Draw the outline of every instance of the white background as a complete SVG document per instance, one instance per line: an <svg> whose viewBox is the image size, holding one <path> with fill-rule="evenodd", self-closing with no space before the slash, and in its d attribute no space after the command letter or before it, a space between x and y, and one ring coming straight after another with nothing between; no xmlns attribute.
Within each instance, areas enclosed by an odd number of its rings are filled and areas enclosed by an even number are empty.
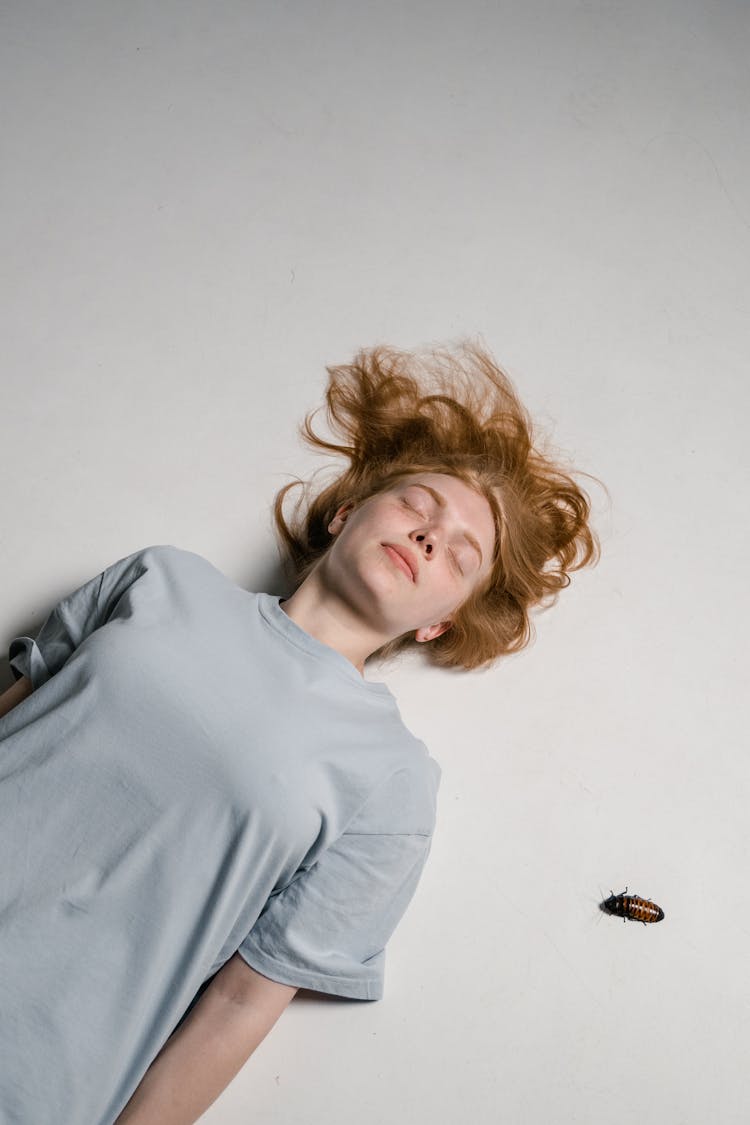
<svg viewBox="0 0 750 1125"><path fill-rule="evenodd" d="M203 1119L211 1125L344 1123L733 1125L750 1121L750 914L747 713L743 704L747 629L747 453L750 220L749 90L750 10L744 0L343 3L45 1L6 5L0 21L2 156L0 623L6 639L37 629L53 602L118 558L154 542L198 551L245 588L283 592L269 508L277 488L328 463L304 448L295 427L322 399L328 364L349 362L357 348L383 341L407 348L478 336L512 378L540 427L577 467L602 479L610 493L588 483L604 553L598 568L577 574L555 608L537 617L534 646L480 674L437 672L419 654L366 676L388 682L409 725L443 767L435 845L418 893L389 946L384 1000L367 1004L301 994ZM602 915L597 900L626 886L662 904L666 920L649 928Z"/></svg>

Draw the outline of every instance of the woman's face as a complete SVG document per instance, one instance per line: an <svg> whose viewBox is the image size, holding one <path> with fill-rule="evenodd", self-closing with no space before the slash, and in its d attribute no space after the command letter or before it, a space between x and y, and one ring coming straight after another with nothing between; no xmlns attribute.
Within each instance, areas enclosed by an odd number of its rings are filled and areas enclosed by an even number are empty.
<svg viewBox="0 0 750 1125"><path fill-rule="evenodd" d="M415 629L417 641L432 640L450 626L450 617L491 572L495 545L495 527L491 508L486 498L455 477L441 473L416 473L358 505L342 505L328 528L336 538L321 563L323 570L319 578L335 587L338 596L350 603L377 633L394 638ZM411 560L413 571L398 558L401 553Z"/></svg>

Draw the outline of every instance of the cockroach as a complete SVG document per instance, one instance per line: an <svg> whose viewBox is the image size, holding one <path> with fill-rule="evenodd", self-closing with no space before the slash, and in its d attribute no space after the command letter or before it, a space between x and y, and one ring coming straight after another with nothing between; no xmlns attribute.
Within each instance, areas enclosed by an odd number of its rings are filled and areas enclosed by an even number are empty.
<svg viewBox="0 0 750 1125"><path fill-rule="evenodd" d="M628 895L627 885L625 890L616 895L610 891L610 896L599 904L599 908L605 913L622 917L624 921L628 920L639 921L644 924L659 922L665 917L662 908L650 900L634 895Z"/></svg>

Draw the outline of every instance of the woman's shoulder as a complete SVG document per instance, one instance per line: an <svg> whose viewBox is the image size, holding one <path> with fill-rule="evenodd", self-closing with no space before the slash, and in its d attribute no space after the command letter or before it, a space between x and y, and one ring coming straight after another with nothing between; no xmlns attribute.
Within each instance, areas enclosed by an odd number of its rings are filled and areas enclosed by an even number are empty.
<svg viewBox="0 0 750 1125"><path fill-rule="evenodd" d="M347 831L356 833L431 835L435 827L437 798L441 773L439 765L429 754L424 744L419 743L423 750L406 755L399 761L392 763L392 767L374 788Z"/></svg>
<svg viewBox="0 0 750 1125"><path fill-rule="evenodd" d="M147 566L153 564L163 568L210 572L225 577L219 569L206 557L197 552L175 544L165 543L148 545L136 551L131 557L138 558Z"/></svg>

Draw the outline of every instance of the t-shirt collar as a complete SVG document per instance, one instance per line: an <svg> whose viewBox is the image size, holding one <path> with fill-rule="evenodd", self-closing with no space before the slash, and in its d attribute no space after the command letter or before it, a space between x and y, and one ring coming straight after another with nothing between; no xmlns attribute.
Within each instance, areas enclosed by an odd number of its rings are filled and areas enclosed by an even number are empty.
<svg viewBox="0 0 750 1125"><path fill-rule="evenodd" d="M366 691L382 695L393 696L385 682L365 680L351 661L336 649L314 637L295 622L281 607L282 596L261 592L258 596L258 604L260 612L269 625L298 647L330 664Z"/></svg>

